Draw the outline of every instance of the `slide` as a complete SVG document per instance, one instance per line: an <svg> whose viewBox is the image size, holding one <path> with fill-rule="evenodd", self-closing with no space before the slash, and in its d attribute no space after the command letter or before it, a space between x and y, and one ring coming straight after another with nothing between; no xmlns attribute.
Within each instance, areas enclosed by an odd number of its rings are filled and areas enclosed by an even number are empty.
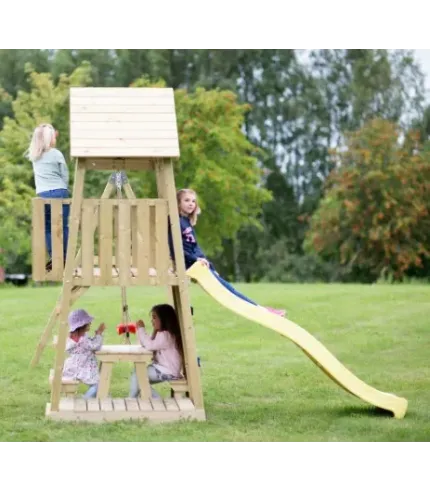
<svg viewBox="0 0 430 491"><path fill-rule="evenodd" d="M406 412L408 404L407 400L390 393L382 392L368 385L358 378L343 365L313 336L294 322L271 313L263 307L250 304L237 297L226 289L202 263L197 262L187 270L187 275L194 280L211 296L219 303L237 314L273 330L291 340L318 366L334 381L346 391L372 405L391 412L398 419L402 419Z"/></svg>

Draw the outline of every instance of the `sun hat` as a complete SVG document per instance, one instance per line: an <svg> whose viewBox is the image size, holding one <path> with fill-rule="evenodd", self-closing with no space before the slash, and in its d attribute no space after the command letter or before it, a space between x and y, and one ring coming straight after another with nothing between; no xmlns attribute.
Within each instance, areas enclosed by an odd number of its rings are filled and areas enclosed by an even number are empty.
<svg viewBox="0 0 430 491"><path fill-rule="evenodd" d="M91 316L83 309L77 309L79 310L72 311L69 315L68 319L69 327L69 332L71 333L87 324L91 323L95 318Z"/></svg>

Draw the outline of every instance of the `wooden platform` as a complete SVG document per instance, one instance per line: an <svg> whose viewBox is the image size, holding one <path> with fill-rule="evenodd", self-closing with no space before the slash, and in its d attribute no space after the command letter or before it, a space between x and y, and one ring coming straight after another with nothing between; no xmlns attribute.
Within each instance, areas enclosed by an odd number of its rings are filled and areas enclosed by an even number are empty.
<svg viewBox="0 0 430 491"><path fill-rule="evenodd" d="M51 412L50 403L47 403L45 416L50 419L60 421L87 421L95 423L99 423L122 420L147 420L153 422L165 422L181 420L197 420L204 421L206 418L204 409L196 409L193 403L189 398L177 399L170 398L160 399L148 399L148 400L129 398L123 399L114 399L110 398L102 399L92 399L86 400L82 398L65 397L60 399L60 407L58 412Z"/></svg>
<svg viewBox="0 0 430 491"><path fill-rule="evenodd" d="M110 276L103 278L99 267L94 267L92 275L83 279L82 268L75 268L73 274L73 286L104 286L109 285L120 286L121 284L119 268L112 267ZM144 278L139 277L137 268L129 268L127 275L127 285L132 286L158 286L167 284L171 286L175 286L179 284L178 277L174 271L169 270L167 280L160 278L157 274L156 270L149 270L148 275ZM45 272L44 278L38 281L44 281L59 282L63 281L63 270L53 271ZM188 283L191 281L188 278Z"/></svg>

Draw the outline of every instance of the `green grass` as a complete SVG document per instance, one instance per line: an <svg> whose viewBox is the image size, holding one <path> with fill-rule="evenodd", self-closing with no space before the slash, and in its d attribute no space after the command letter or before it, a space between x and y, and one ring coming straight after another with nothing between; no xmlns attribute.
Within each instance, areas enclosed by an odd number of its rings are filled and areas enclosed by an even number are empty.
<svg viewBox="0 0 430 491"><path fill-rule="evenodd" d="M29 363L39 338L60 291L57 287L33 288L1 288L0 295L1 362L0 440L5 441L428 441L430 437L430 394L429 387L430 373L429 286L421 285L394 286L388 285L239 285L242 291L261 303L288 310L288 316L315 336L359 378L378 389L406 397L410 403L405 419L397 420L378 411L344 391L323 374L292 342L267 329L241 318L220 306L194 284L191 291L198 350L202 363L201 371L207 422L185 422L151 425L145 422L121 422L98 425L83 423L60 423L44 420L44 410L50 396L48 374L55 352L48 346L38 367L30 370ZM91 288L77 305L89 309L96 319L107 323L106 343L120 343L113 327L120 322L120 288ZM164 288L133 288L127 290L132 318L142 317L148 321L148 311L153 304L166 300ZM119 363L113 373L112 396L127 396L131 366Z"/></svg>

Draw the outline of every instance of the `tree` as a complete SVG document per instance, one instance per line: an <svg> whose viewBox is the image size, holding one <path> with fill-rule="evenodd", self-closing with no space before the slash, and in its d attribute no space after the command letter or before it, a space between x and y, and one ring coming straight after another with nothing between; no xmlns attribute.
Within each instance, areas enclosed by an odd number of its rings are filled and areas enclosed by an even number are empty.
<svg viewBox="0 0 430 491"><path fill-rule="evenodd" d="M16 97L19 90L29 90L29 84L25 70L25 65L31 63L37 71L49 71L49 55L48 50L14 49L0 49L0 92L3 91L10 96L10 99L0 97L0 130L2 126L2 121L5 116L12 116L12 111L11 104L12 98Z"/></svg>
<svg viewBox="0 0 430 491"><path fill-rule="evenodd" d="M175 168L175 179L178 188L186 187L195 189L198 194L200 205L203 211L197 226L198 235L206 253L211 254L221 250L222 239L233 238L243 225L259 225L257 218L261 211L263 204L271 200L271 193L260 186L262 173L257 160L260 150L249 142L242 131L245 114L249 109L248 105L238 103L236 95L230 91L197 89L192 94L183 89L175 90L175 101L181 153L180 159ZM155 194L154 176L130 173L137 189L143 189L146 193ZM145 78L135 81L134 86L164 86L164 81L152 82Z"/></svg>
<svg viewBox="0 0 430 491"><path fill-rule="evenodd" d="M348 270L355 268L371 281L383 274L391 275L397 279L402 279L409 268L421 266L424 259L430 257L430 153L420 147L418 134L414 132L403 134L396 124L382 120L372 120L360 130L346 135L347 151L338 150L334 156L338 166L331 174L327 182L326 193L311 221L305 247L308 252L315 252L325 259L336 259ZM398 143L402 135L404 142Z"/></svg>
<svg viewBox="0 0 430 491"><path fill-rule="evenodd" d="M0 49L0 86L8 93L15 98L19 90L28 90L30 86L28 78L24 67L29 63L34 67L36 71L49 71L49 54L48 50L32 49Z"/></svg>
<svg viewBox="0 0 430 491"><path fill-rule="evenodd" d="M198 225L198 232L205 250L210 254L221 248L222 237L233 237L243 224L258 224L255 217L259 214L262 204L270 200L270 193L259 186L261 176L256 157L260 150L249 142L241 130L245 114L249 107L238 103L234 92L199 89L190 94L185 90L177 90L175 94L177 118L180 141L181 157L175 168L177 187L192 187L198 192L201 206L204 212ZM15 119L7 118L0 136L0 195L11 203L3 209L12 217L5 226L5 231L26 244L23 250L29 252L31 215L30 210L30 199L34 192L33 176L31 164L24 155L29 143L32 131L42 121L51 123L60 131L59 147L69 161L69 87L73 85L88 85L91 80L91 66L85 62L69 76L62 75L56 84L48 73L38 74L28 68L31 88L29 92L20 92L12 105ZM155 185L153 173L147 174L130 172L130 180L138 196L150 196L155 194ZM88 173L85 195L99 196L110 173ZM135 86L164 86L163 80L154 84L145 79L136 80ZM7 244L0 243L0 248L6 249Z"/></svg>
<svg viewBox="0 0 430 491"><path fill-rule="evenodd" d="M132 49L115 49L116 56L115 84L122 86L128 86L144 74L153 75L151 68L150 50Z"/></svg>
<svg viewBox="0 0 430 491"><path fill-rule="evenodd" d="M108 86L115 85L116 81L116 59L115 50L103 49L77 49L69 50L61 49L54 51L51 63L51 71L55 82L59 80L61 75L70 75L79 67L86 63L91 70L91 77L92 85L97 86Z"/></svg>
<svg viewBox="0 0 430 491"><path fill-rule="evenodd" d="M69 156L69 138L68 99L69 87L73 85L85 85L90 81L89 74L89 66L84 64L69 77L65 76L60 77L58 84L54 84L51 75L47 73L40 74L33 71L31 66L27 66L30 92L20 91L17 97L12 103L12 107L15 119L5 117L4 126L0 133L0 248L4 250L4 256L9 269L17 267L17 261L23 267L29 267L30 262L31 232L31 199L34 195L34 184L32 167L25 155L33 130L39 123L44 122L52 123L60 131L59 147L65 155Z"/></svg>

